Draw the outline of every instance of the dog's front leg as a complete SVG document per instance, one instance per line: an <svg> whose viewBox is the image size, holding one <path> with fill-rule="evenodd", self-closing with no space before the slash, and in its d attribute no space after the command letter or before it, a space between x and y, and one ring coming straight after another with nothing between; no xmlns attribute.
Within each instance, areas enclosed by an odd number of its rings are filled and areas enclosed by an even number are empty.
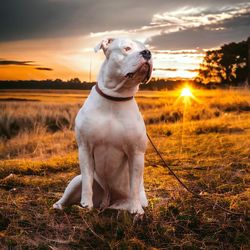
<svg viewBox="0 0 250 250"><path fill-rule="evenodd" d="M82 207L86 207L90 209L93 207L93 186L94 166L94 160L92 154L91 154L88 146L83 144L79 146L79 160L81 173L82 179L82 183L81 200L80 202Z"/></svg>
<svg viewBox="0 0 250 250"><path fill-rule="evenodd" d="M130 208L130 212L132 213L143 214L144 212L140 200L140 187L143 176L144 162L144 153L138 152L136 152L136 153L130 156L129 159L129 163L130 183L130 203L131 201Z"/></svg>

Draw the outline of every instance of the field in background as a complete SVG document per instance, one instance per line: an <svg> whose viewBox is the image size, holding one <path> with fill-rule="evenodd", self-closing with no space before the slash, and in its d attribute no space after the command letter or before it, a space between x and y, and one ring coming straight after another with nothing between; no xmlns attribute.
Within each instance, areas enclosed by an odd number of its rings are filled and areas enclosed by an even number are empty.
<svg viewBox="0 0 250 250"><path fill-rule="evenodd" d="M51 206L61 195L68 181L79 172L76 143L73 130L75 116L87 96L87 91L1 91L0 99L0 243L4 248L11 247L18 249L29 247L44 249L126 249L145 249L149 247L164 249L247 249L250 233L248 212L250 205L250 176L249 172L250 158L250 91L246 89L240 90L194 90L195 99L186 105L184 118L183 119L184 106L180 91L156 92L143 91L138 93L137 100L144 118L148 132L170 166L192 190L212 199L216 203L228 209L245 214L245 216L226 213L214 205L193 197L182 188L164 167L150 145L145 156L145 185L150 205L145 211L146 215L143 220L133 223L133 217L125 212L109 211L87 211L76 206L69 208L62 212L52 210Z"/></svg>

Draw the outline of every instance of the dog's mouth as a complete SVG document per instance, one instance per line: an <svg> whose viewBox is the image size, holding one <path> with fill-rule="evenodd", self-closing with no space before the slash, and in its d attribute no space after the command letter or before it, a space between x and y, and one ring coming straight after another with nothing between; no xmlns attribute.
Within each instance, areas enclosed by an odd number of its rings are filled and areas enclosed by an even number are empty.
<svg viewBox="0 0 250 250"><path fill-rule="evenodd" d="M125 77L131 79L138 75L143 76L145 76L142 81L142 83L146 83L150 78L151 74L151 67L149 63L147 62L143 63L135 72L130 72L125 75Z"/></svg>

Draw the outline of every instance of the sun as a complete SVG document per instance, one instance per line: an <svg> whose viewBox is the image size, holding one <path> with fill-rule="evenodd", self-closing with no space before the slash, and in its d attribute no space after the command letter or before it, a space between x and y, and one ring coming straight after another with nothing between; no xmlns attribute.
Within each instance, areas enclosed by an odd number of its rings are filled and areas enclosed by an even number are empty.
<svg viewBox="0 0 250 250"><path fill-rule="evenodd" d="M182 97L192 97L193 95L190 88L188 87L186 87L182 89L181 94Z"/></svg>

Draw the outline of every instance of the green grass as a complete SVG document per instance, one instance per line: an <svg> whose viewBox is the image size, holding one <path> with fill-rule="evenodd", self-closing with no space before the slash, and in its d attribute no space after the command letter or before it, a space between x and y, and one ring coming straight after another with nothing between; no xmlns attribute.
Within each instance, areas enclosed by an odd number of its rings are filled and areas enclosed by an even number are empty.
<svg viewBox="0 0 250 250"><path fill-rule="evenodd" d="M248 249L250 230L249 220L250 196L250 176L249 172L250 158L250 90L219 90L207 91L197 90L193 92L197 98L186 106L183 123L184 103L178 98L180 91L160 92L139 92L137 99L147 125L147 130L168 164L191 189L216 203L241 215L227 213L210 202L198 199L187 193L167 170L149 144L145 157L145 186L150 205L145 211L145 216L140 220L134 220L133 216L125 212L109 210L103 211L94 210L90 211L74 206L63 211L55 211L50 207L60 197L69 180L79 172L76 143L74 136L74 118L87 93L55 91L29 92L3 92L1 98L6 100L0 102L0 160L0 249ZM15 98L13 102L9 98Z"/></svg>

